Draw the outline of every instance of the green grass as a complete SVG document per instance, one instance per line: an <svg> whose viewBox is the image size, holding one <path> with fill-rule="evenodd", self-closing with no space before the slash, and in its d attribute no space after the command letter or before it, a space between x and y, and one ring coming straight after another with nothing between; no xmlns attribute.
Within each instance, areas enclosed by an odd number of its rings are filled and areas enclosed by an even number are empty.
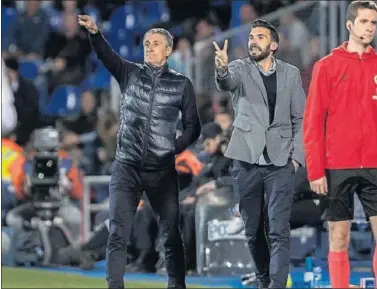
<svg viewBox="0 0 377 289"><path fill-rule="evenodd" d="M101 278L93 278L72 274L52 272L38 270L18 268L12 268L2 267L2 288L107 288L106 285L105 280ZM162 283L140 282L125 282L126 288L166 288L166 284Z"/></svg>

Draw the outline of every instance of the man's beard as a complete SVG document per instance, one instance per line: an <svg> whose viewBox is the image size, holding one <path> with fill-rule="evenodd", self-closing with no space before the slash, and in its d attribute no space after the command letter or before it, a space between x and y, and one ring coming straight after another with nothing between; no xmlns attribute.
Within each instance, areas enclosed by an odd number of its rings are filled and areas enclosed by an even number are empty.
<svg viewBox="0 0 377 289"><path fill-rule="evenodd" d="M270 54L271 51L269 46L267 46L265 50L262 50L260 47L256 46L250 46L249 49L249 58L254 61L258 62L263 60L267 58ZM258 55L252 55L252 50L254 47L260 50L262 52Z"/></svg>

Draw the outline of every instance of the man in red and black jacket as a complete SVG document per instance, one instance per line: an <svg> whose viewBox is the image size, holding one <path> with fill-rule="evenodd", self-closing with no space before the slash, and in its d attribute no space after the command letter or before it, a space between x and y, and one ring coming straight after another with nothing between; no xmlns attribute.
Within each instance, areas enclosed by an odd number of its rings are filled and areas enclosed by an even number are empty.
<svg viewBox="0 0 377 289"><path fill-rule="evenodd" d="M303 124L307 168L311 189L321 195L328 195L329 203L327 210L327 218L329 222L330 250L328 259L332 288L348 288L350 272L347 250L350 237L350 221L353 217L353 197L354 191L358 194L365 212L371 223L375 239L377 240L377 54L370 45L375 34L377 21L377 5L371 1L353 1L348 8L346 25L349 32L349 41L334 49L331 54L318 61L314 67ZM375 275L377 275L377 253L375 253L373 264Z"/></svg>

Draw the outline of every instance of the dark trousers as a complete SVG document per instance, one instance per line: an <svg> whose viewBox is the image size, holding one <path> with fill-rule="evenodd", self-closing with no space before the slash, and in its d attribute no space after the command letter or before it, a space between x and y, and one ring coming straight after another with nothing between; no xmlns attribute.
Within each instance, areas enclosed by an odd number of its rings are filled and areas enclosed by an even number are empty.
<svg viewBox="0 0 377 289"><path fill-rule="evenodd" d="M290 262L290 227L289 223L290 219L294 187L294 174L295 170L293 165L290 161L285 167L267 166L258 166L235 160L231 168L233 180L234 190L240 197L239 209L245 224L245 233L249 247L250 252L255 264L255 271L260 287L279 288L285 288L289 272Z"/></svg>
<svg viewBox="0 0 377 289"><path fill-rule="evenodd" d="M195 220L195 212L196 204L191 204L187 205L182 205L181 208L182 230L183 238L186 254L186 270L192 270L196 271L196 243Z"/></svg>
<svg viewBox="0 0 377 289"><path fill-rule="evenodd" d="M109 288L124 288L123 278L125 273L126 261L126 245L130 237L134 218L138 204L140 200L142 191L144 190L155 213L160 217L159 224L165 249L165 258L168 275L168 288L185 288L185 261L183 244L179 227L178 178L174 166L169 170L149 172L141 171L130 165L121 163L115 160L111 168L111 179L109 188L110 202L109 221L110 227L109 229L110 233L107 248L107 282Z"/></svg>

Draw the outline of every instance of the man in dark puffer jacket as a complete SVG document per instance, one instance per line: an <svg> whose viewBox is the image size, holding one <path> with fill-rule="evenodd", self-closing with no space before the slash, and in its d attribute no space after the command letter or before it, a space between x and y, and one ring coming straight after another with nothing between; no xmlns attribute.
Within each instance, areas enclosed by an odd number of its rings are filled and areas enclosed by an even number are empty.
<svg viewBox="0 0 377 289"><path fill-rule="evenodd" d="M122 95L120 105L120 124L116 156L111 168L110 194L109 235L107 250L107 282L109 288L124 288L123 279L126 263L126 244L129 238L135 213L142 191L146 192L151 205L160 218L160 227L165 248L166 264L168 275L168 288L185 288L184 250L179 227L178 178L174 165L175 155L180 153L197 140L200 134L201 127L196 104L196 100L192 84L187 77L168 68L166 61L172 51L173 39L169 32L163 29L151 29L145 34L143 42L145 63L137 64L123 59L115 53L90 17L85 15L79 15L79 24L89 31L91 42L99 58L119 83ZM182 114L183 134L176 139L176 129L180 111Z"/></svg>

